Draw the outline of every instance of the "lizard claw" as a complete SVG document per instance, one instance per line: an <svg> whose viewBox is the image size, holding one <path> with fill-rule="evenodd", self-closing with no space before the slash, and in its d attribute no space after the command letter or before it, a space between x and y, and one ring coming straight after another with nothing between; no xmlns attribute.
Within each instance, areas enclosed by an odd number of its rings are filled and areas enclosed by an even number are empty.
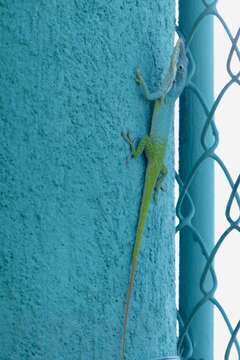
<svg viewBox="0 0 240 360"><path fill-rule="evenodd" d="M128 129L127 135L128 143L131 145L133 145L134 141L129 130Z"/></svg>
<svg viewBox="0 0 240 360"><path fill-rule="evenodd" d="M135 80L139 85L143 84L143 79L140 68L138 65L136 68L135 79Z"/></svg>
<svg viewBox="0 0 240 360"><path fill-rule="evenodd" d="M121 134L123 138L130 146L131 149L134 145L134 141L131 136L129 129L127 133L122 132ZM126 161L126 165L127 165L129 161L133 158L133 155L131 151L130 154L127 156Z"/></svg>
<svg viewBox="0 0 240 360"><path fill-rule="evenodd" d="M121 134L123 138L129 145L133 145L133 138L132 138L129 130L126 134L123 132Z"/></svg>
<svg viewBox="0 0 240 360"><path fill-rule="evenodd" d="M126 140L127 144L129 142L128 138L127 133L121 132L121 135L125 142Z"/></svg>
<svg viewBox="0 0 240 360"><path fill-rule="evenodd" d="M129 154L126 159L126 164L127 166L129 162L132 158L132 154Z"/></svg>
<svg viewBox="0 0 240 360"><path fill-rule="evenodd" d="M128 166L129 162L130 161L131 161L133 157L131 153L126 157L126 166Z"/></svg>

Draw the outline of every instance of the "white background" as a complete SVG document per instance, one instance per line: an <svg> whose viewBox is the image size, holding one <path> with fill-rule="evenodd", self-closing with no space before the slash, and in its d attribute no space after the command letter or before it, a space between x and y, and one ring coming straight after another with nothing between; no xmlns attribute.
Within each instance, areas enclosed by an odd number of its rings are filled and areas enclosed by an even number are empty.
<svg viewBox="0 0 240 360"><path fill-rule="evenodd" d="M227 313L234 327L240 319L240 236L239 232L233 231L225 240L216 258L215 267L218 280L218 287L215 295L222 305ZM215 120L219 131L220 139L220 143L216 152L223 160L234 180L236 180L240 170L240 87L234 84L226 93L216 112ZM231 43L222 26L217 19L214 22L214 32L215 40L214 55L215 97L217 97L221 89L230 79L226 69L227 58L231 48ZM215 207L216 241L229 225L225 217L225 208L230 195L230 188L224 175L217 164L215 167ZM219 0L217 8L227 24L233 36L235 36L240 26L240 20L239 1L233 0ZM220 360L224 359L224 355L229 338L229 333L224 322L215 310L214 324L215 336L215 341L214 360ZM232 72L237 73L240 69L240 64L235 54L232 59L231 66ZM237 218L239 211L235 203L231 211L232 218ZM240 360L234 348L231 353L230 360Z"/></svg>

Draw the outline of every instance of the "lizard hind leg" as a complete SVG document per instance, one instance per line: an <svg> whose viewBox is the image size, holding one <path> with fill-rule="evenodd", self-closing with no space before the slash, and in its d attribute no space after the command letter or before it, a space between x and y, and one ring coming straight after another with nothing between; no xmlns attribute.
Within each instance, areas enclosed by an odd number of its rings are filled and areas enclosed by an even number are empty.
<svg viewBox="0 0 240 360"><path fill-rule="evenodd" d="M164 191L164 189L162 185L165 178L168 172L167 166L163 165L158 177L155 188L154 197L154 201L157 205L158 201L158 195L160 191Z"/></svg>
<svg viewBox="0 0 240 360"><path fill-rule="evenodd" d="M131 135L129 131L126 133L128 134L122 133L122 136L127 143L129 144L130 148L130 154L128 158L129 159L133 158L136 159L144 152L145 148L149 141L149 136L147 135L142 138L139 142L137 146L138 147L135 147L134 142L134 140Z"/></svg>

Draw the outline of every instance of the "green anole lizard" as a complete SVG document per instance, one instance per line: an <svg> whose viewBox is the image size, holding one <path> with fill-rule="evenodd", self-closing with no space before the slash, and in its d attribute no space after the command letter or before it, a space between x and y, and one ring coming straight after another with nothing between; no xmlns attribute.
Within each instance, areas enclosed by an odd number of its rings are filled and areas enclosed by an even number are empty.
<svg viewBox="0 0 240 360"><path fill-rule="evenodd" d="M131 156L136 159L144 152L148 162L145 177L145 182L141 205L138 220L134 246L132 255L130 276L125 309L121 350L121 360L124 360L126 338L129 308L134 284L134 280L140 248L147 216L154 190L158 192L161 188L162 183L164 178L167 174L167 169L165 165L165 156L170 125L175 102L180 95L185 85L187 76L188 61L184 42L180 37L175 46L172 54L169 68L160 90L154 93L150 92L138 67L136 71L136 81L140 86L146 99L151 101L155 101L151 125L150 134L143 137L135 149L134 142L129 133L122 134L124 138L130 146Z"/></svg>

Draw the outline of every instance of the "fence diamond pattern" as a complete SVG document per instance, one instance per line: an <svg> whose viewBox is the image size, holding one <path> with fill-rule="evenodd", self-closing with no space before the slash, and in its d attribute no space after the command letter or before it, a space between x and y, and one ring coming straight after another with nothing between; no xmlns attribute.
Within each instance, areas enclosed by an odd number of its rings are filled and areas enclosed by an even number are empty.
<svg viewBox="0 0 240 360"><path fill-rule="evenodd" d="M231 356L234 346L240 360L240 345L238 339L240 332L240 319L235 327L234 327L220 302L216 299L215 294L218 284L218 279L213 264L216 256L223 243L227 241L233 231L240 232L240 200L239 196L240 182L240 173L235 181L232 177L224 161L215 153L219 143L219 138L217 124L217 119L214 119L215 113L224 96L230 87L234 85L240 85L240 70L236 74L232 69L233 56L237 56L240 65L240 50L237 45L240 44L240 26L235 36L232 34L227 24L217 8L218 0L211 1L202 0L204 10L196 20L190 34L186 40L187 47L189 47L194 35L204 18L208 16L214 16L224 29L228 37L231 46L226 65L226 70L229 76L229 80L221 90L217 96L211 108L208 107L204 99L204 94L201 94L199 90L192 80L195 69L194 60L188 48L190 61L192 65L192 70L189 76L187 87L194 93L203 108L206 119L204 127L201 136L202 155L198 159L191 170L188 179L183 183L176 172L176 178L179 188L179 196L176 208L176 212L179 222L175 232L179 232L186 227L195 234L194 238L197 242L199 246L199 256L203 256L205 260L205 265L201 277L199 285L202 296L198 303L196 303L189 317L183 321L180 314L178 314L180 333L178 344L178 352L180 355L184 354L184 359L193 359L193 346L189 331L191 325L194 318L201 308L206 302L210 302L217 310L221 315L229 331L229 340L225 351L224 360L231 360ZM231 193L225 211L225 215L228 225L224 231L217 240L212 250L209 252L204 244L204 240L192 223L196 208L191 198L188 190L198 170L206 159L212 159L222 170L226 177L231 189ZM212 132L214 141L209 145L207 139L207 135L210 130ZM238 218L232 218L234 204L237 205L238 213ZM187 215L182 209L183 201L188 205ZM211 288L207 281L211 277Z"/></svg>

